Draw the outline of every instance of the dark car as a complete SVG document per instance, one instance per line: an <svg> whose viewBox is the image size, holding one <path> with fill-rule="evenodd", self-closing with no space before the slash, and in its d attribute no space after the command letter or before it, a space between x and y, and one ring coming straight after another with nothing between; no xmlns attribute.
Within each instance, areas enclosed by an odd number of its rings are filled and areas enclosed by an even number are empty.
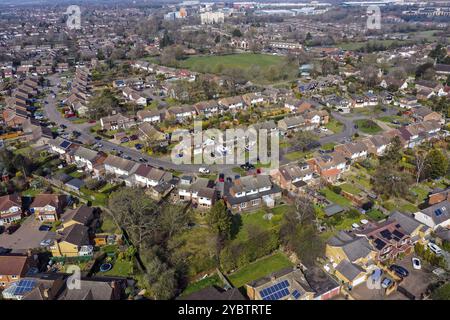
<svg viewBox="0 0 450 320"><path fill-rule="evenodd" d="M137 150L141 150L143 147L143 145L141 144L136 144L135 147Z"/></svg>
<svg viewBox="0 0 450 320"><path fill-rule="evenodd" d="M123 137L120 139L120 143L124 143L129 142L129 138L127 137Z"/></svg>
<svg viewBox="0 0 450 320"><path fill-rule="evenodd" d="M136 135L131 135L129 139L132 141L139 139L138 138L138 136Z"/></svg>
<svg viewBox="0 0 450 320"><path fill-rule="evenodd" d="M5 229L4 226L0 226L0 234L2 234L3 233Z"/></svg>
<svg viewBox="0 0 450 320"><path fill-rule="evenodd" d="M38 230L41 231L49 231L51 230L51 226L47 225L41 225Z"/></svg>
<svg viewBox="0 0 450 320"><path fill-rule="evenodd" d="M7 254L11 252L13 250L9 248L0 247L0 254Z"/></svg>
<svg viewBox="0 0 450 320"><path fill-rule="evenodd" d="M18 224L14 224L10 226L6 229L6 232L11 235L12 234L17 231L20 227L20 225Z"/></svg>
<svg viewBox="0 0 450 320"><path fill-rule="evenodd" d="M389 268L390 270L395 272L396 274L402 278L407 277L409 275L409 271L403 267L398 265L391 265Z"/></svg>
<svg viewBox="0 0 450 320"><path fill-rule="evenodd" d="M66 129L68 127L66 125L62 124L60 124L60 128L62 129Z"/></svg>
<svg viewBox="0 0 450 320"><path fill-rule="evenodd" d="M99 136L95 136L94 139L98 141L102 140L103 139Z"/></svg>
<svg viewBox="0 0 450 320"><path fill-rule="evenodd" d="M81 132L74 130L72 132L73 135L78 137L79 136L81 135Z"/></svg>

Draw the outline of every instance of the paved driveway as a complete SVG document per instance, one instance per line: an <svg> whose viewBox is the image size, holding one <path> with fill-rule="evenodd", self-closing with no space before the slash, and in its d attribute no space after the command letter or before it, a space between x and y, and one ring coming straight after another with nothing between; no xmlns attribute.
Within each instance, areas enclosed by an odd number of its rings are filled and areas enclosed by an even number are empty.
<svg viewBox="0 0 450 320"><path fill-rule="evenodd" d="M0 235L0 246L11 249L18 252L31 248L35 248L40 247L40 242L46 239L53 238L55 237L55 233L50 231L48 232L43 231L39 231L40 222L36 220L32 215L24 221L19 229L14 233L10 235L5 232Z"/></svg>

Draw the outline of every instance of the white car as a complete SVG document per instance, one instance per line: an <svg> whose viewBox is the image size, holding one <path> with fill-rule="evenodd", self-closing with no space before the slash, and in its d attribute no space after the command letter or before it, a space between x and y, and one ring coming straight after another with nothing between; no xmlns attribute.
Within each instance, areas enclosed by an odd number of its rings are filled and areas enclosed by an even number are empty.
<svg viewBox="0 0 450 320"><path fill-rule="evenodd" d="M421 269L421 263L420 259L413 257L412 260L412 264L414 269L419 270Z"/></svg>
<svg viewBox="0 0 450 320"><path fill-rule="evenodd" d="M353 229L357 229L361 227L356 223L353 223L352 226Z"/></svg>
<svg viewBox="0 0 450 320"><path fill-rule="evenodd" d="M435 253L436 255L440 255L442 253L442 249L438 246L435 244L431 242L429 242L428 245L429 249Z"/></svg>
<svg viewBox="0 0 450 320"><path fill-rule="evenodd" d="M205 174L209 174L210 172L210 170L206 168L202 167L197 170L201 173Z"/></svg>
<svg viewBox="0 0 450 320"><path fill-rule="evenodd" d="M51 245L53 241L51 239L48 239L44 240L40 242L40 246L46 247Z"/></svg>

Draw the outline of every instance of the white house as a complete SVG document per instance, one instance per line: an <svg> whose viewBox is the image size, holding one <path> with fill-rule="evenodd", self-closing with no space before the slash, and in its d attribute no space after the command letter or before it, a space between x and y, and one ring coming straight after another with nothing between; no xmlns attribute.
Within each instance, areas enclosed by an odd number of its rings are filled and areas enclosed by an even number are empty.
<svg viewBox="0 0 450 320"><path fill-rule="evenodd" d="M446 228L450 228L450 201L446 200L439 203L433 205L414 214L415 219L433 229L434 230L439 227Z"/></svg>

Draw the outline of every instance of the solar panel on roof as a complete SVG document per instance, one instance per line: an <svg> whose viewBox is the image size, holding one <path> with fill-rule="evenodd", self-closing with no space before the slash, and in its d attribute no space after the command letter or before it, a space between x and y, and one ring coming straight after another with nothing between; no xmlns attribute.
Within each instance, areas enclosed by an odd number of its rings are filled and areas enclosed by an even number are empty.
<svg viewBox="0 0 450 320"><path fill-rule="evenodd" d="M296 299L299 299L300 295L301 294L297 291L299 290L295 290L292 292L292 296Z"/></svg>
<svg viewBox="0 0 450 320"><path fill-rule="evenodd" d="M442 215L442 213L441 209L437 209L436 211L435 209L435 215L438 216Z"/></svg>
<svg viewBox="0 0 450 320"><path fill-rule="evenodd" d="M60 145L60 147L64 148L64 149L68 147L71 143L72 142L67 141L63 141Z"/></svg>
<svg viewBox="0 0 450 320"><path fill-rule="evenodd" d="M388 230L382 230L380 233L383 237L389 240L392 238L391 232Z"/></svg>
<svg viewBox="0 0 450 320"><path fill-rule="evenodd" d="M286 280L283 281L275 284L267 288L260 290L260 295L263 300L278 300L288 295L289 295L289 290L286 288L289 286L289 282Z"/></svg>
<svg viewBox="0 0 450 320"><path fill-rule="evenodd" d="M380 250L384 248L386 244L385 242L380 239L377 239L373 242L375 242L375 246L377 250Z"/></svg>
<svg viewBox="0 0 450 320"><path fill-rule="evenodd" d="M405 235L401 232L397 230L394 230L393 233L396 237L401 238Z"/></svg>

